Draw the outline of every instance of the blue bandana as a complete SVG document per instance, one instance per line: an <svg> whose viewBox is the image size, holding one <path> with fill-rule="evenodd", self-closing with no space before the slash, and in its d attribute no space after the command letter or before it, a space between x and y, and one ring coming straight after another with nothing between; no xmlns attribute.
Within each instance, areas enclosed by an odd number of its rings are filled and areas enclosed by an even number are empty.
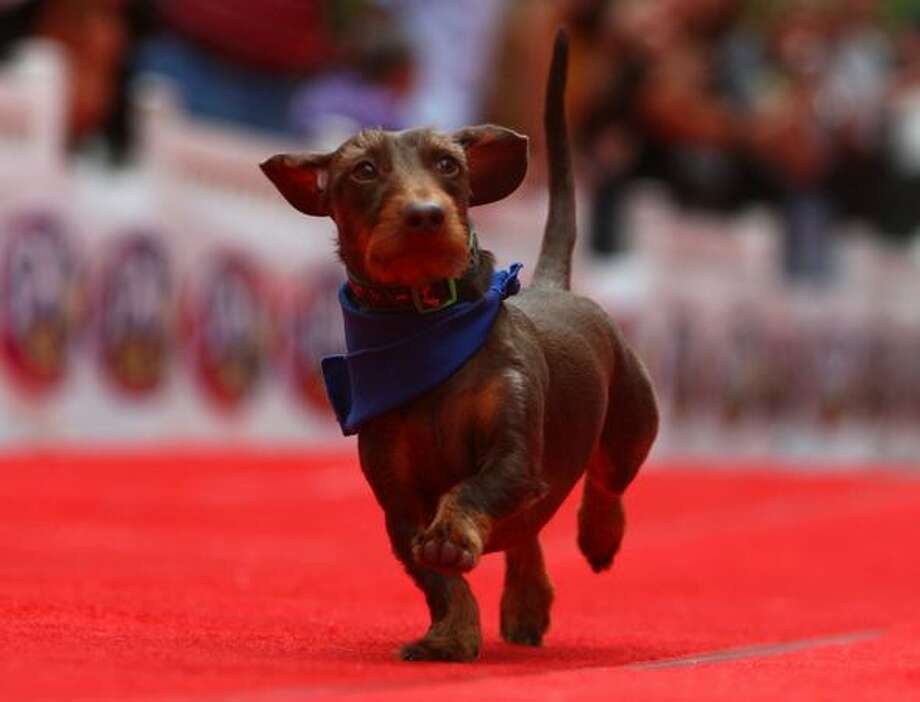
<svg viewBox="0 0 920 702"><path fill-rule="evenodd" d="M430 314L367 311L356 307L347 293L347 284L340 287L339 298L344 318L347 354L323 358L322 367L328 396L345 435L355 434L363 424L382 413L402 405L443 382L466 363L483 345L504 299L517 293L521 287L517 277L522 265L516 262L507 270L494 272L491 287L481 299L457 303L442 311Z"/></svg>

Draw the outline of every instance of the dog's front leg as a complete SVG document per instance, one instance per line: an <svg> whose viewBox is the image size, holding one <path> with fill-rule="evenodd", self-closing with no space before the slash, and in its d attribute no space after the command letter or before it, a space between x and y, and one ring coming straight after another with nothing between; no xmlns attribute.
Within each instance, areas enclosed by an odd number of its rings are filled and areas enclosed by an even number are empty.
<svg viewBox="0 0 920 702"><path fill-rule="evenodd" d="M487 394L501 397L501 402L485 402L488 411L480 414L477 434L481 448L477 471L441 496L435 515L429 526L417 535L413 543L413 555L418 565L447 574L466 573L475 567L487 545L495 521L506 518L530 505L547 493L547 486L541 478L543 405L534 383L527 383L522 375L506 373L499 383L494 384Z"/></svg>
<svg viewBox="0 0 920 702"><path fill-rule="evenodd" d="M407 572L425 595L431 618L431 624L424 638L405 644L400 651L400 657L404 660L431 661L470 661L478 657L481 644L481 631L478 605L465 579L458 575L446 575L421 567L413 558L411 544L416 530L409 519L390 511L387 515L387 528L395 554L404 565Z"/></svg>

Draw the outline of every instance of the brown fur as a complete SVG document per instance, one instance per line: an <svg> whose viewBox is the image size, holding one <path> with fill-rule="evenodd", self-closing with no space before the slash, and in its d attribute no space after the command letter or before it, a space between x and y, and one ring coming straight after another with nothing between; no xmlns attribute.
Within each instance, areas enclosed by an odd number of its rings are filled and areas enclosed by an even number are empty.
<svg viewBox="0 0 920 702"><path fill-rule="evenodd" d="M481 640L478 607L463 574L475 567L484 553L506 551L507 570L501 608L501 635L512 644L540 645L549 626L552 589L537 536L582 475L587 471L579 525L579 547L596 572L611 566L625 528L621 496L646 457L657 432L656 401L646 372L604 311L594 303L569 292L570 260L575 233L574 199L562 100L565 80L566 40L559 36L550 75L546 119L551 179L550 215L533 284L505 302L484 346L446 382L411 402L372 420L360 429L358 445L362 469L384 511L394 553L426 596L432 621L426 636L400 650L404 660L471 660L478 656ZM374 283L421 286L439 278L458 276L467 265L468 207L504 198L518 186L526 169L526 139L506 129L485 125L446 135L428 130L362 132L331 154L274 157L262 167L292 205L313 215L332 215L338 227L341 258L351 272ZM483 294L492 273L492 256L484 251L479 266L462 277L460 297L471 300ZM407 226L407 208L420 201L439 206L444 219L421 234ZM353 169L370 160L378 175L364 183L356 180ZM441 158L452 158L459 170L447 167Z"/></svg>

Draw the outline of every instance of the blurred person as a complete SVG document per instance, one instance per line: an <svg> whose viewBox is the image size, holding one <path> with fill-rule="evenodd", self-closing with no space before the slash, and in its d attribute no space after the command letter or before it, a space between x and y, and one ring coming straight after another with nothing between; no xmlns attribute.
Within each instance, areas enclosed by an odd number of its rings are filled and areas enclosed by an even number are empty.
<svg viewBox="0 0 920 702"><path fill-rule="evenodd" d="M784 226L784 263L787 274L794 278L825 279L831 275L833 204L827 181L831 166L831 141L816 112L818 95L831 56L830 29L827 15L819 5L809 0L798 0L789 4L784 11L767 29L772 65L772 79L760 102L752 129L752 138L756 152L775 178Z"/></svg>
<svg viewBox="0 0 920 702"><path fill-rule="evenodd" d="M884 136L885 162L888 168L888 177L879 219L882 231L896 241L901 242L920 235L920 199L917 195L920 190L920 7L898 38L896 49L897 68L892 78L886 102L886 130Z"/></svg>
<svg viewBox="0 0 920 702"><path fill-rule="evenodd" d="M879 0L846 0L839 4L819 5L801 0L791 5L773 30L773 47L783 85L760 125L758 136L763 158L774 165L782 181L786 231L786 269L791 276L825 280L833 273L835 231L843 220L857 218L878 228L883 218L890 181L885 160L886 123L885 115L891 77L893 52L889 35L881 29Z"/></svg>
<svg viewBox="0 0 920 702"><path fill-rule="evenodd" d="M654 63L672 40L677 28L668 2L644 3L633 0L626 0L609 6L604 21L606 75L599 73L593 94L586 98L586 108L576 121L576 139L586 167L584 172L592 190L591 247L596 254L608 254L621 251L625 244L622 217L623 199L628 181L648 171L647 164L654 159L644 131L644 123L639 108L639 94L648 79Z"/></svg>
<svg viewBox="0 0 920 702"><path fill-rule="evenodd" d="M360 12L360 2L339 4L314 0L263 0L256 4L243 0L159 0L154 4L162 30L143 46L138 56L137 71L163 75L175 82L187 110L199 116L234 122L269 132L284 134L294 133L289 118L292 99L305 79L335 65L340 58L338 35L340 25L348 23L353 13Z"/></svg>
<svg viewBox="0 0 920 702"><path fill-rule="evenodd" d="M148 2L139 0L0 0L0 60L4 57L16 43L32 38L51 40L62 48L68 74L67 143L71 150L86 149L101 143L108 147L106 155L120 162L127 152L131 136L128 93L131 53L137 38L146 29Z"/></svg>
<svg viewBox="0 0 920 702"><path fill-rule="evenodd" d="M615 0L508 0L498 20L493 60L486 75L481 101L482 118L487 121L505 125L529 136L532 153L540 153L544 147L542 131L543 92L539 81L531 83L528 79L536 67L548 65L553 35L560 24L569 29L570 43L570 70L568 78L566 105L569 123L577 127L590 104L598 81L606 81L610 63L607 57L608 34L604 25L604 17ZM532 181L542 181L545 177L543 160L535 158L529 167L528 178Z"/></svg>
<svg viewBox="0 0 920 702"><path fill-rule="evenodd" d="M118 78L128 37L124 16L126 2L122 0L47 0L40 4L34 17L33 31L35 35L57 42L63 49L68 69L68 144L72 147L79 146L104 125L118 98Z"/></svg>
<svg viewBox="0 0 920 702"><path fill-rule="evenodd" d="M831 52L822 86L820 106L832 128L837 132L838 140L849 148L865 152L875 148L879 133L884 99L888 91L889 77L892 73L893 49L889 33L882 29L878 0L843 0L837 4L831 18L833 23Z"/></svg>
<svg viewBox="0 0 920 702"><path fill-rule="evenodd" d="M38 33L63 45L67 56L70 81L69 147L73 150L94 153L117 166L129 158L134 136L134 120L130 91L137 46L155 25L149 3L145 0L47 0L38 25Z"/></svg>
<svg viewBox="0 0 920 702"><path fill-rule="evenodd" d="M763 190L761 171L753 157L749 137L749 113L753 108L750 86L755 84L762 60L760 46L738 28L742 5L736 0L667 0L657 3L623 0L612 5L607 17L609 31L606 77L595 82L597 91L579 129L581 150L585 155L594 192L592 246L598 254L614 253L624 247L620 210L627 182L641 177L665 181L681 206L721 211L733 211Z"/></svg>
<svg viewBox="0 0 920 702"><path fill-rule="evenodd" d="M881 28L880 0L845 0L837 5L832 15L833 22L831 52L817 99L818 118L833 140L832 164L828 184L841 217L856 218L872 223L876 229L881 220L888 181L884 150L886 102L890 93L893 76L894 51L889 34Z"/></svg>
<svg viewBox="0 0 920 702"><path fill-rule="evenodd" d="M480 109L484 84L494 60L494 47L505 4L503 0L446 1L432 2L428 0L378 0L379 5L390 10L406 33L415 56L416 67L415 80L407 100L405 121L409 124L450 130L481 121Z"/></svg>
<svg viewBox="0 0 920 702"><path fill-rule="evenodd" d="M667 10L674 29L651 56L646 77L639 90L637 110L647 138L659 152L660 168L677 201L685 207L731 212L750 199L752 186L750 178L756 171L756 163L752 163L749 145L750 95L737 89L739 83L753 82L757 77L751 67L739 65L738 43L733 41L742 8L740 0L671 0ZM739 82L738 72L746 73Z"/></svg>
<svg viewBox="0 0 920 702"><path fill-rule="evenodd" d="M501 0L432 3L421 0L378 0L365 6L363 14L355 16L344 64L307 84L294 101L295 123L306 132L315 131L324 118L345 117L357 128L378 126L395 129L420 125L449 130L479 121L484 79L494 58L493 46L503 7Z"/></svg>
<svg viewBox="0 0 920 702"><path fill-rule="evenodd" d="M0 0L0 60L7 58L11 49L16 43L33 34L36 18L43 2L39 0Z"/></svg>
<svg viewBox="0 0 920 702"><path fill-rule="evenodd" d="M409 103L415 84L416 69L413 51L406 33L390 16L380 13L369 13L354 30L347 50L348 60L342 65L312 79L296 92L292 100L290 120L293 128L301 135L317 143L326 138L324 133L329 131L329 140L339 141L336 131L354 132L366 127L380 127L394 131L410 126Z"/></svg>
<svg viewBox="0 0 920 702"><path fill-rule="evenodd" d="M547 65L549 58L548 45L551 35L551 27L556 11L552 0L508 0L499 19L495 39L494 57L489 72L484 76L485 83L480 108L484 121L501 124L527 135L531 140L530 149L535 153L541 148L540 131L542 88L537 82L531 83L522 78L530 75L530 67L538 65ZM533 177L540 166L537 159L529 167L529 175ZM570 79L578 72L573 63L569 75Z"/></svg>

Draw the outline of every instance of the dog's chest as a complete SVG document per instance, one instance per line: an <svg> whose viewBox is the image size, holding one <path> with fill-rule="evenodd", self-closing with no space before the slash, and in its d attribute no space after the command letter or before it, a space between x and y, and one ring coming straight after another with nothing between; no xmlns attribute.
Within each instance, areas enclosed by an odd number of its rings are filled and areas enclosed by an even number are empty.
<svg viewBox="0 0 920 702"><path fill-rule="evenodd" d="M476 471L476 459L474 433L467 413L456 408L454 403L416 402L408 407L388 413L373 421L362 435L362 460L367 477L380 497L387 501L390 493L397 493L401 502L418 500L425 504L435 501L452 487Z"/></svg>

